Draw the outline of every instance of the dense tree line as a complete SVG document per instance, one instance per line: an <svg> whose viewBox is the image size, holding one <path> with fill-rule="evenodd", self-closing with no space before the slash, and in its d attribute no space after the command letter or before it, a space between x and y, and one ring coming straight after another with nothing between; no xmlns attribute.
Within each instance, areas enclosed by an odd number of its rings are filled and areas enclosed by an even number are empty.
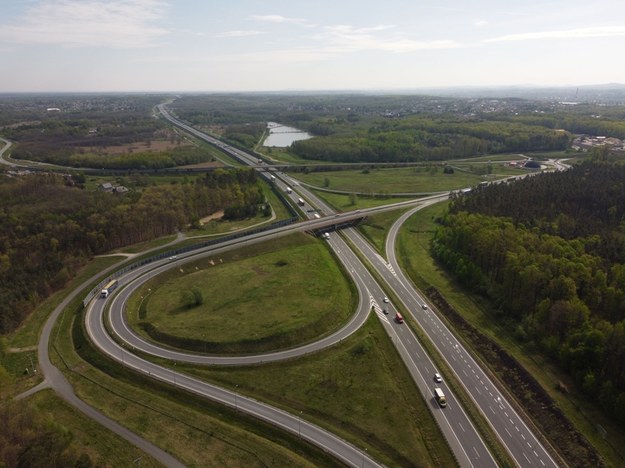
<svg viewBox="0 0 625 468"><path fill-rule="evenodd" d="M568 171L534 177L504 185L481 187L472 194L456 197L447 215L442 219L433 239L432 250L436 258L467 286L491 299L499 311L500 318L513 326L519 338L533 341L570 373L586 394L621 423L625 423L625 334L625 167L587 163Z"/></svg>
<svg viewBox="0 0 625 468"><path fill-rule="evenodd" d="M197 222L206 215L231 207L239 207L242 216L250 212L240 207L259 206L265 201L254 170L226 171L217 169L191 183L150 186L139 192L131 192L124 195L88 191L66 185L63 177L52 175L35 175L16 179L0 178L0 334L15 329L39 301L63 286L92 255L173 233L178 229Z"/></svg>
<svg viewBox="0 0 625 468"><path fill-rule="evenodd" d="M612 113L608 117L597 114L602 110L596 109L591 109L595 112L591 115L558 112L551 115L527 115L516 117L515 120L531 125L554 129L564 129L574 134L601 135L625 139L625 115ZM498 118L509 120L509 116L500 116Z"/></svg>
<svg viewBox="0 0 625 468"><path fill-rule="evenodd" d="M461 158L483 154L507 152L522 152L560 150L568 148L570 135L566 132L543 128L518 122L483 120L460 120L454 117L444 118L410 117L405 119L372 121L367 133L357 132L349 134L327 131L330 136L294 142L290 151L305 159L324 160L339 162L399 162Z"/></svg>

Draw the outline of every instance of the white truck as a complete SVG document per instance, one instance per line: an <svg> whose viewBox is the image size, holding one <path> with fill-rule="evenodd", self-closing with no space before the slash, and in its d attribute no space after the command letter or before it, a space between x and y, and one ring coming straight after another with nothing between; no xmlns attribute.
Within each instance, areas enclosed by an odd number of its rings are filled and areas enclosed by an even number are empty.
<svg viewBox="0 0 625 468"><path fill-rule="evenodd" d="M446 400L445 396L443 392L440 388L435 388L434 391L435 398L441 408L443 408L447 406Z"/></svg>
<svg viewBox="0 0 625 468"><path fill-rule="evenodd" d="M106 284L106 286L101 291L100 297L102 298L106 298L118 285L118 281L117 280L113 280Z"/></svg>
<svg viewBox="0 0 625 468"><path fill-rule="evenodd" d="M285 191L287 194L291 194L292 192L292 191L291 187L287 186L286 185Z"/></svg>

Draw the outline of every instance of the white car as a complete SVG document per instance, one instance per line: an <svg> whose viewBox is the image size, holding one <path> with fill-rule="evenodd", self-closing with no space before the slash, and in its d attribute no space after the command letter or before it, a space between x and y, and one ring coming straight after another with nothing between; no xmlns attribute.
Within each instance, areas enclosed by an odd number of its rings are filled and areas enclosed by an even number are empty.
<svg viewBox="0 0 625 468"><path fill-rule="evenodd" d="M434 381L438 383L440 383L442 382L442 378L440 374L439 373L435 373L434 376Z"/></svg>
<svg viewBox="0 0 625 468"><path fill-rule="evenodd" d="M389 297L384 297L383 300L384 303L388 303L390 302L388 298Z"/></svg>
<svg viewBox="0 0 625 468"><path fill-rule="evenodd" d="M429 307L425 304L423 304L422 307L423 310L427 310L428 308Z"/></svg>

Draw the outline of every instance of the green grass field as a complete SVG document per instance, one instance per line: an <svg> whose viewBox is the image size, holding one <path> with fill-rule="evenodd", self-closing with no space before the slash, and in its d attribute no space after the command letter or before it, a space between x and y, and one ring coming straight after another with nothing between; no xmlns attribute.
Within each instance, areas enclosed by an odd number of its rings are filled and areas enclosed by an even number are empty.
<svg viewBox="0 0 625 468"><path fill-rule="evenodd" d="M412 199L413 198L395 197L382 197L376 198L345 195L322 191L312 190L314 194L328 203L335 209L340 212L346 212L380 206L386 205Z"/></svg>
<svg viewBox="0 0 625 468"><path fill-rule="evenodd" d="M128 317L131 323L137 323L139 306L144 306L145 313L144 322L148 322L162 334L183 339L202 341L209 352L241 352L250 353L291 346L312 340L341 326L354 311L356 302L349 283L324 243L305 234L296 234L263 244L253 245L230 254L185 265L149 282L129 302ZM192 307L185 306L184 297L193 287L202 293L203 303Z"/></svg>
<svg viewBox="0 0 625 468"><path fill-rule="evenodd" d="M476 185L484 179L480 175L457 171L453 174L444 174L441 166L432 166L429 168L423 167L372 169L366 174L361 170L351 170L324 172L297 173L292 176L308 184L333 190L349 192L374 193L425 193L459 189ZM330 184L326 186L326 179Z"/></svg>

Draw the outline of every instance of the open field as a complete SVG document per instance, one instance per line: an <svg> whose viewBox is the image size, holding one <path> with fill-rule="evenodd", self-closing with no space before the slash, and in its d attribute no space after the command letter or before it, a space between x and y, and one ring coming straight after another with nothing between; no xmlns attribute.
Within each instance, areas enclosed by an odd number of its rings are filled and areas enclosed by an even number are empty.
<svg viewBox="0 0 625 468"><path fill-rule="evenodd" d="M195 348L212 352L252 353L287 347L312 340L341 326L354 311L355 302L349 282L324 244L304 234L297 234L262 244L250 246L236 252L235 256L222 255L218 258L198 261L162 275L146 284L130 303L128 309L128 320L137 324L137 311L141 308L140 326L144 328L149 324L149 334L154 337L169 336L168 344L177 344L184 347L186 340L200 342ZM201 304L187 307L185 294L193 296L193 291L199 291L203 300Z"/></svg>
<svg viewBox="0 0 625 468"><path fill-rule="evenodd" d="M556 402L558 406L601 454L611 466L621 466L625 459L625 436L622 431L579 395L569 377L559 371L546 359L537 353L532 347L521 343L513 337L509 329L495 317L491 307L479 297L469 294L440 268L434 262L429 253L429 244L434 226L433 219L444 212L444 205L438 204L421 211L407 221L400 233L398 241L398 251L400 263L414 283L423 291L432 285L440 291L448 302L472 325L501 346L527 369ZM557 382L563 382L570 391L565 394L556 390ZM607 439L602 439L597 429L598 424L608 431Z"/></svg>
<svg viewBox="0 0 625 468"><path fill-rule="evenodd" d="M126 154L137 152L156 152L167 151L176 148L196 146L186 139L181 141L163 140L156 140L135 142L123 145L100 147L81 147L77 149L81 152L89 152L99 154L113 155Z"/></svg>
<svg viewBox="0 0 625 468"><path fill-rule="evenodd" d="M324 172L299 173L293 176L308 184L333 190L349 192L374 193L425 193L459 189L476 185L484 179L480 175L457 171L452 174L444 174L442 166L434 165L430 167L393 168L383 169L371 169L367 172L360 170L351 170Z"/></svg>

